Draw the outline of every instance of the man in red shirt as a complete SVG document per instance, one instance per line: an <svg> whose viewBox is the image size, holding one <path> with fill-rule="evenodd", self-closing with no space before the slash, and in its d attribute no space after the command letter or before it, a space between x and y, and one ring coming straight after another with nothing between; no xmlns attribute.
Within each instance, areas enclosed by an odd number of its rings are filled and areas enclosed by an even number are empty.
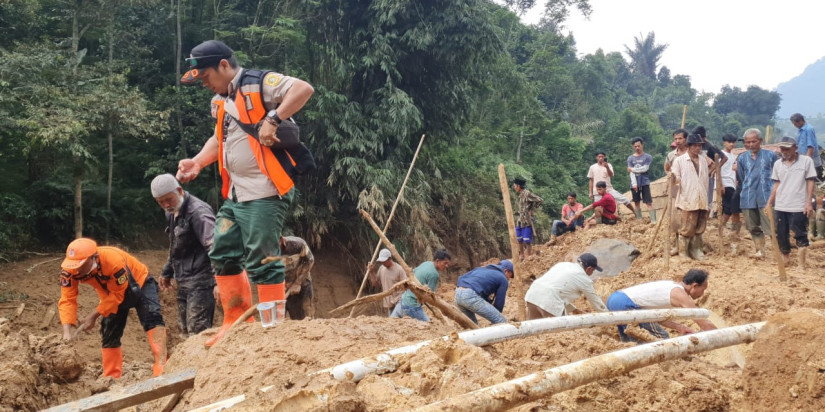
<svg viewBox="0 0 825 412"><path fill-rule="evenodd" d="M601 223L611 225L615 225L619 218L615 215L617 206L614 198L607 190L607 186L605 182L601 181L596 183L596 191L601 198L599 200L577 212L576 213L574 219L577 219L586 212L592 210L594 211L594 215L584 223L584 229L588 229L590 225L594 225Z"/></svg>

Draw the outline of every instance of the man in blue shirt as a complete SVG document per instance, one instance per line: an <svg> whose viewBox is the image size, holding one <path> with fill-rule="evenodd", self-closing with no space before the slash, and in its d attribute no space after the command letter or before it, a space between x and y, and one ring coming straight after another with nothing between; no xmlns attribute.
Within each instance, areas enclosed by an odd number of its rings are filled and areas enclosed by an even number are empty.
<svg viewBox="0 0 825 412"><path fill-rule="evenodd" d="M417 267L413 271L417 280L422 284L428 286L431 291L436 292L439 276L439 272L446 270L451 261L451 257L445 249L440 249L435 252L432 261L427 261L422 263ZM402 296L400 301L397 303L390 316L392 318L400 318L407 316L425 322L429 322L429 318L424 311L422 306L412 292L407 289Z"/></svg>
<svg viewBox="0 0 825 412"><path fill-rule="evenodd" d="M634 153L627 158L627 169L630 174L630 182L633 201L635 204L635 212L637 219L642 219L642 213L640 204L643 200L649 211L651 224L656 222L656 212L652 205L652 198L650 190L650 180L648 175L648 171L652 163L652 156L644 152L644 143L642 137L636 137L632 139L632 145L634 149Z"/></svg>
<svg viewBox="0 0 825 412"><path fill-rule="evenodd" d="M819 154L819 147L814 128L807 123L801 114L795 113L790 118L791 122L798 128L797 147L798 154L810 157L814 163L816 175L816 182L820 182L823 177L823 169L822 160ZM825 238L825 215L823 211L822 197L820 192L815 201L814 216L809 217L808 224L808 232L810 236L819 239Z"/></svg>
<svg viewBox="0 0 825 412"><path fill-rule="evenodd" d="M744 144L747 151L737 156L737 179L741 184L740 207L745 218L746 227L750 232L755 245L756 251L755 257L760 258L765 254L764 248L765 242L764 234L770 231L769 221L763 210L767 206L773 185L771 177L773 166L778 157L775 152L761 149L762 137L758 129L752 128L746 131L744 135Z"/></svg>
<svg viewBox="0 0 825 412"><path fill-rule="evenodd" d="M505 304L506 294L509 285L508 280L514 278L513 263L509 260L503 260L497 265L493 264L476 268L458 278L455 296L455 302L459 309L477 325L476 313L494 324L507 322L501 313Z"/></svg>

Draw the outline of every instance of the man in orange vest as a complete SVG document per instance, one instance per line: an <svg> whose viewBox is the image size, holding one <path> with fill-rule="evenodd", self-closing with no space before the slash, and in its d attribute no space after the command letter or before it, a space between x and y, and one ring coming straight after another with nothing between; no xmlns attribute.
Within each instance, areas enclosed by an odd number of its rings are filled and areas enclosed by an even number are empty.
<svg viewBox="0 0 825 412"><path fill-rule="evenodd" d="M225 200L217 215L213 247L209 254L216 271L216 278L224 315L223 325L218 333L205 342L208 347L220 340L231 325L252 303L250 280L257 284L259 302L285 300L285 272L283 263L278 259L262 265L263 258L280 255L279 242L286 215L294 196L293 175L305 169L312 160L308 151L297 139L297 127L291 117L302 108L314 92L313 87L305 81L278 73L240 68L233 56L234 51L221 41L209 40L193 48L188 59L191 69L180 80L184 83L200 82L216 94L212 99L212 115L216 121L215 130L196 157L179 161L177 179L183 183L194 180L203 168L217 161L222 180L222 194Z"/></svg>
<svg viewBox="0 0 825 412"><path fill-rule="evenodd" d="M130 309L135 307L140 322L146 332L154 357L153 376L160 376L167 358L165 323L162 318L157 283L150 274L147 267L131 255L116 247L98 247L94 240L80 237L68 245L65 259L61 265L61 297L58 304L64 340L73 339L77 329L89 332L98 318L102 317L101 324L103 375L119 379L122 371L122 360L121 339ZM77 300L79 282L93 286L100 299L98 307L77 325Z"/></svg>

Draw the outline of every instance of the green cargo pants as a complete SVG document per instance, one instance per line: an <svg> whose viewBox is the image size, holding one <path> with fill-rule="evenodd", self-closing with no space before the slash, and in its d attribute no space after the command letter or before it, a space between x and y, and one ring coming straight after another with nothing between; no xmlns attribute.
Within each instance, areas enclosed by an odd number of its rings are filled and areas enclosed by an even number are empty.
<svg viewBox="0 0 825 412"><path fill-rule="evenodd" d="M284 282L285 276L284 266L281 260L262 265L261 260L268 256L280 256L279 242L287 212L294 197L294 189L281 197L276 196L244 202L238 202L226 198L216 217L214 242L209 254L217 275L237 275L245 269L251 282L258 284L276 284Z"/></svg>

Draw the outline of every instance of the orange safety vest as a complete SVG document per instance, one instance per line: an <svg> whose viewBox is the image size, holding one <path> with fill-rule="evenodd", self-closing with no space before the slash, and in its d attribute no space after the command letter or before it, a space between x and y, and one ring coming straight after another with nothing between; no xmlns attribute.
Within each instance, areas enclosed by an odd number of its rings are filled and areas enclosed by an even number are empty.
<svg viewBox="0 0 825 412"><path fill-rule="evenodd" d="M61 297L58 304L60 319L62 324L70 324L75 325L77 321L77 300L79 283L87 283L96 290L100 300L96 310L102 316L108 316L117 312L119 306L123 300L129 284L129 276L130 274L141 288L149 273L148 268L136 258L121 249L114 247L98 247L99 267L96 273L90 277L80 281L70 276L61 276Z"/></svg>
<svg viewBox="0 0 825 412"><path fill-rule="evenodd" d="M314 166L311 154L305 146L301 145L294 149L279 149L262 146L255 136L247 134L247 138L260 170L265 175L272 181L280 195L286 195L294 186L293 175ZM257 70L244 70L238 83L234 100L239 116L236 120L245 124L244 130L257 125L263 120L267 113L261 93L263 79L268 72ZM230 183L230 176L224 164L224 147L228 122L232 121L232 117L227 115L224 106L228 100L221 100L214 103L217 107L216 135L218 140L218 163L222 181L222 196L228 199ZM308 154L309 162L305 161Z"/></svg>

